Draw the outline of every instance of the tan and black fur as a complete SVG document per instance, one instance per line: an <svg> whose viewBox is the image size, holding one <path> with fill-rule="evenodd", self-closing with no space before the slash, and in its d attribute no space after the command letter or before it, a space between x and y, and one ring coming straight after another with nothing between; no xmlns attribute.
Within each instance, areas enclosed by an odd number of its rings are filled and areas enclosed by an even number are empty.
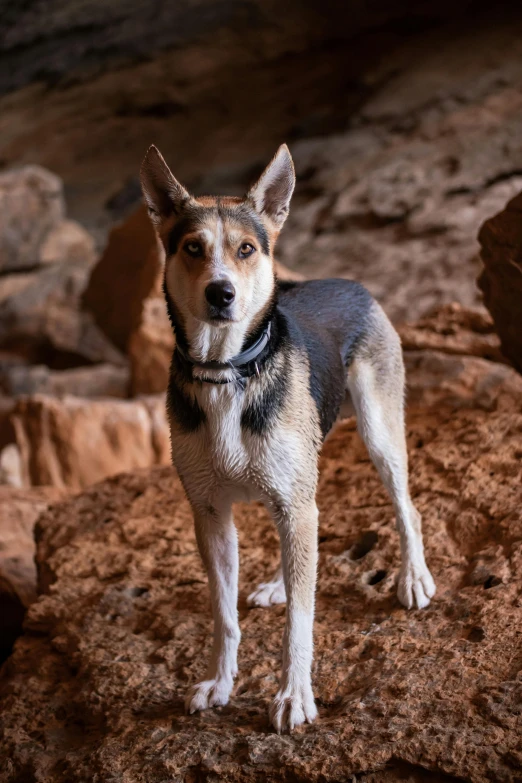
<svg viewBox="0 0 522 783"><path fill-rule="evenodd" d="M245 198L193 198L175 179L154 146L147 153L141 173L143 191L166 254L165 289L168 310L176 336L168 393L173 458L193 510L197 541L209 577L214 621L214 646L205 680L191 687L186 700L189 712L227 702L232 688L240 636L237 615L237 538L232 516L232 503L259 498L269 507L281 535L282 565L271 582L260 585L248 599L251 606L287 602L281 684L270 711L271 722L279 732L314 719L317 713L311 688L312 636L317 557L317 518L316 497L318 453L348 390L356 411L359 429L394 504L401 542L402 564L398 582L399 599L407 606L425 607L436 590L425 563L419 516L409 496L404 421L404 372L399 338L381 308L361 285L344 279L279 284L274 275L273 248L288 212L295 179L290 153L284 145ZM245 349L259 347L255 359L240 363Z"/></svg>

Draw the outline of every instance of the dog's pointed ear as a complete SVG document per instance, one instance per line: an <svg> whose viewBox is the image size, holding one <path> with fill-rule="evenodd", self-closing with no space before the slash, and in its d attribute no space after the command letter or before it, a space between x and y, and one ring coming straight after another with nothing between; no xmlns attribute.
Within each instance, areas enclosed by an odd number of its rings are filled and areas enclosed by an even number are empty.
<svg viewBox="0 0 522 783"><path fill-rule="evenodd" d="M187 190L176 180L158 149L153 144L148 150L142 163L140 171L140 178L142 190L149 212L151 219L155 224L159 224L166 218L173 214L178 214L183 204L191 198Z"/></svg>
<svg viewBox="0 0 522 783"><path fill-rule="evenodd" d="M281 229L288 215L290 201L295 185L295 174L293 162L287 145L283 144L279 148L275 156L256 183L250 190L247 196L253 203L258 212L267 216L277 228Z"/></svg>

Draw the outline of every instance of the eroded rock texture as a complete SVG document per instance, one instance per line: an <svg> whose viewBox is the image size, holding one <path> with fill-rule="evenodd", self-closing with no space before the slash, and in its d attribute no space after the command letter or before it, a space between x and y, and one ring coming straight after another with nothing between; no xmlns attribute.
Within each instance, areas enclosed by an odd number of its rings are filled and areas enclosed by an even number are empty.
<svg viewBox="0 0 522 783"><path fill-rule="evenodd" d="M170 447L164 397L157 395L134 400L118 400L110 399L90 400L79 397L68 396L58 399L45 395L20 398L10 416L21 458L23 481L27 486L50 485L64 489L80 490L110 475L156 464L167 464L170 460Z"/></svg>
<svg viewBox="0 0 522 783"><path fill-rule="evenodd" d="M481 256L484 266L479 279L479 285L483 292L485 303L493 317L496 329L500 335L503 352L522 373L522 193L507 204L504 210L487 221L480 230L479 239L481 246Z"/></svg>
<svg viewBox="0 0 522 783"><path fill-rule="evenodd" d="M189 508L171 467L120 476L95 486L42 516L37 527L37 558L41 596L28 612L27 629L3 671L1 720L4 732L0 747L8 763L5 779L57 783L99 780L148 781L219 779L235 780L372 781L519 781L522 764L520 650L522 539L521 501L522 378L512 369L485 359L439 353L449 359L474 362L478 380L501 366L505 382L486 400L479 390L461 396L456 382L450 404L442 392L410 410L408 420L412 494L423 518L428 560L439 589L428 610L408 612L396 600L394 582L399 562L399 544L390 504L350 418L338 426L324 447L320 482L320 561L315 638L314 686L320 713L317 723L288 736L276 736L268 727L267 708L277 686L285 608L247 610L246 595L275 568L278 547L276 531L260 505L237 507L241 552L239 677L229 706L190 717L183 715L183 696L188 685L202 676L211 641L208 588L194 540Z"/></svg>
<svg viewBox="0 0 522 783"><path fill-rule="evenodd" d="M23 489L0 486L0 662L11 652L12 644L21 632L22 622L26 609L36 598L36 569L34 561L35 549L33 534L34 525L38 517L50 503L59 499L63 494L56 488L39 488Z"/></svg>
<svg viewBox="0 0 522 783"><path fill-rule="evenodd" d="M84 364L106 362L123 365L124 359L96 325L92 315L81 308L81 297L96 259L93 237L80 225L65 218L65 205L62 181L52 173L37 166L26 166L0 175L0 343L2 375L10 365L27 362L40 362L57 369ZM5 385L0 378L0 390Z"/></svg>
<svg viewBox="0 0 522 783"><path fill-rule="evenodd" d="M154 141L163 151L176 176L198 192L241 194L282 142L288 141L297 163L298 183L289 222L280 240L280 261L311 276L348 275L368 285L396 322L415 319L438 304L456 301L473 306L480 300L474 281L479 271L475 238L481 223L521 190L522 128L522 14L519 7L472 6L468 3L349 3L286 3L282 14L276 4L243 3L199 4L197 13L190 2L143 13L141 4L105 11L97 1L53 17L54 7L31 2L7 21L6 51L13 64L10 87L20 88L0 97L0 156L7 165L38 161L65 179L71 214L93 232L101 249L109 228L139 203L138 168L147 147ZM23 55L37 31L40 59ZM31 84L34 62L47 63L38 82ZM38 23L43 12L50 21L43 27ZM198 30L187 26L193 12Z"/></svg>

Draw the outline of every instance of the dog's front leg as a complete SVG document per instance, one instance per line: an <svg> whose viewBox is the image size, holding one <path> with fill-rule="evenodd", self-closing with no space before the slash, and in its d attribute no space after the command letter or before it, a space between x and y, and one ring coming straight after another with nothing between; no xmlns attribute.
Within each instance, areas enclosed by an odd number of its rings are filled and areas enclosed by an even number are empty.
<svg viewBox="0 0 522 783"><path fill-rule="evenodd" d="M238 550L237 535L230 510L210 513L193 508L197 542L208 576L214 623L214 635L212 652L205 679L190 688L186 698L186 709L190 713L210 707L227 704L233 685L233 680L237 673L237 651L240 639L237 611L238 583Z"/></svg>
<svg viewBox="0 0 522 783"><path fill-rule="evenodd" d="M277 514L276 520L279 528L282 550L282 565L287 598L286 621L283 643L283 667L280 688L270 708L270 720L278 732L290 730L304 722L312 722L317 714L311 683L311 670L313 654L313 628L317 557L317 538L318 516L316 505L313 501L305 507L287 509Z"/></svg>

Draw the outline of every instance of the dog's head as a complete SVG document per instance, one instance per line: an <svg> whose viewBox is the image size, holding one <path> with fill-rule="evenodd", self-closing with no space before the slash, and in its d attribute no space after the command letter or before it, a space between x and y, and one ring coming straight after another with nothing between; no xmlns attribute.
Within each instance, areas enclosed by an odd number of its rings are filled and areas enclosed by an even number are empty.
<svg viewBox="0 0 522 783"><path fill-rule="evenodd" d="M159 151L153 146L148 150L141 168L141 184L150 215L165 249L166 257L166 283L168 292L182 318L192 317L216 327L253 320L263 311L271 300L274 288L273 250L275 242L289 211L289 204L295 183L294 167L288 148L283 145L257 182L244 198L216 197L195 198L175 179Z"/></svg>

